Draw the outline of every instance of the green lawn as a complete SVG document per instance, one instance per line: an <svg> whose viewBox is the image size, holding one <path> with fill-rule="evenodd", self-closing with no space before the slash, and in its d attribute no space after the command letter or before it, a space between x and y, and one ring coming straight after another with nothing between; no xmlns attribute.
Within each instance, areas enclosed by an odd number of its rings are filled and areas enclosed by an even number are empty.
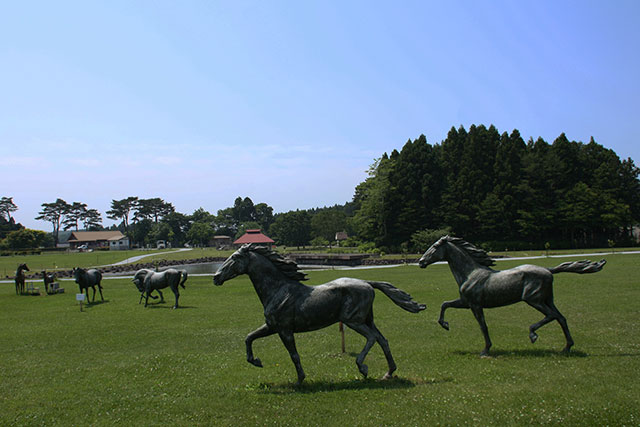
<svg viewBox="0 0 640 427"><path fill-rule="evenodd" d="M62 281L67 293L53 296L15 296L13 284L0 284L0 425L256 425L432 425L436 424L511 425L533 424L634 425L640 424L640 339L640 257L636 255L606 255L608 262L601 273L588 275L560 274L555 277L556 304L568 320L576 344L570 357L559 353L565 342L559 326L554 322L540 329L538 343L529 343L527 326L541 319L541 314L523 303L485 311L493 343L493 357L479 358L484 340L470 311L450 309L446 314L452 328L448 333L436 323L441 302L458 297L456 287L447 265L433 265L424 270L411 266L382 269L310 272L309 284L319 284L340 276L390 281L429 306L425 312L413 315L400 309L378 291L375 304L376 324L389 341L398 366L397 380L379 381L387 367L379 346L374 346L367 359L371 379L362 380L353 359L362 348L365 339L347 330L347 354L341 354L337 326L295 336L307 379L301 388L294 387L295 371L283 346L275 335L255 342L254 351L266 366L261 370L245 362L244 336L263 323L262 308L246 276L229 281L222 287L213 286L211 277L191 277L182 293L180 310L171 310L173 295L167 291L167 303L143 308L129 279L103 280L106 302L89 305L82 313L74 297L78 287L71 281ZM566 260L540 259L531 262L550 267ZM499 262L496 268L505 269L523 262Z"/></svg>

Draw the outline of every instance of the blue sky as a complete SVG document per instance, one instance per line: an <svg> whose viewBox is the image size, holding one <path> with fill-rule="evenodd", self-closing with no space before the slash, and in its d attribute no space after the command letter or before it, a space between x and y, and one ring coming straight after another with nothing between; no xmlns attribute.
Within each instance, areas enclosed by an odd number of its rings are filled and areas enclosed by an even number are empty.
<svg viewBox="0 0 640 427"><path fill-rule="evenodd" d="M541 137L550 143L564 131L570 140L588 142L591 136L599 143L640 164L639 124L640 74L640 1L491 1L342 2L256 1L176 1L42 2L4 2L0 7L0 168L1 196L13 197L19 208L14 217L28 227L50 231L50 224L34 220L43 203L62 199L82 202L104 214L113 199L161 197L186 214L202 207L213 213L232 204L237 195L268 204L278 212L348 202L374 159L423 134L432 145L442 141L451 127L494 124L500 132L518 129L525 139Z"/></svg>

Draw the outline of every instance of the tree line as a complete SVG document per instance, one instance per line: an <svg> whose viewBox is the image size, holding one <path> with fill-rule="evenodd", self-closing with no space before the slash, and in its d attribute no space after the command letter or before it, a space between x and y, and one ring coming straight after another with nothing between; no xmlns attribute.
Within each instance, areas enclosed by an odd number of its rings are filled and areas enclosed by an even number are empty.
<svg viewBox="0 0 640 427"><path fill-rule="evenodd" d="M118 222L110 229L119 229L139 246L153 244L158 240L170 241L176 247L187 243L204 246L217 234L237 238L248 229L259 228L279 244L288 246L331 245L337 231L347 231L350 237L347 244L362 249L390 252L421 251L441 235L448 233L463 237L488 249L500 250L509 249L600 247L633 244L632 227L640 222L640 172L631 159L622 160L613 152L592 140L588 143L570 141L563 133L550 144L542 139L524 141L518 130L500 133L494 126L472 125L469 129L452 127L445 140L438 144L429 144L424 135L406 142L401 149L382 154L370 167L367 178L355 188L353 199L342 205L277 213L266 203L255 204L249 197L237 197L232 206L210 213L200 207L190 215L177 212L172 204L160 198L143 199L135 196L113 201L105 216ZM37 218L52 223L53 246L61 229L103 230L101 213L83 203L59 200L43 204ZM3 197L0 203L0 246L13 246L18 239L7 242L8 233L21 228L10 215L17 209L11 198ZM29 242L44 242L47 238L33 236Z"/></svg>
<svg viewBox="0 0 640 427"><path fill-rule="evenodd" d="M406 142L400 151L394 150L390 155L384 154L372 165L367 179L357 186L353 201L355 208L353 227L363 240L374 242L376 246L396 251L405 247L420 246L423 236L444 230L495 250L529 248L541 248L548 244L554 248L601 247L616 243L631 244L632 226L640 222L640 190L639 171L631 158L621 161L614 151L606 148L592 140L587 144L569 140L563 133L550 144L540 138L525 142L517 130L500 134L496 127L474 126L468 130L451 128L445 140L435 145L429 144L424 136Z"/></svg>

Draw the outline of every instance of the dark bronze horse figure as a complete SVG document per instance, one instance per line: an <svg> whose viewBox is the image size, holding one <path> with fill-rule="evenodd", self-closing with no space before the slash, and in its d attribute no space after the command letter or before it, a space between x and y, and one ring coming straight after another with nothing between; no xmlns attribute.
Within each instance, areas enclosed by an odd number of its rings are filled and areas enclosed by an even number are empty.
<svg viewBox="0 0 640 427"><path fill-rule="evenodd" d="M43 280L45 288L45 291L48 295L49 291L49 285L53 283L54 282L56 277L55 273L47 273L45 269L42 272Z"/></svg>
<svg viewBox="0 0 640 427"><path fill-rule="evenodd" d="M174 309L178 308L179 292L179 286L186 289L184 284L188 277L187 270L178 270L170 268L162 272L155 272L151 270L145 269L138 270L134 276L133 281L136 286L141 293L140 302L146 293L145 307L147 307L149 297L156 298L150 295L153 290L158 292L163 303L164 301L163 295L160 289L170 287L175 296L175 300Z"/></svg>
<svg viewBox="0 0 640 427"><path fill-rule="evenodd" d="M101 284L102 274L99 270L95 269L90 269L86 270L82 268L78 267L73 269L73 275L75 279L75 282L79 285L80 293L83 293L83 289L85 291L86 295L87 302L89 302L88 288L93 288L93 298L92 302L95 302L95 297L96 293L95 286L97 286L99 290L101 297L102 301L104 301Z"/></svg>
<svg viewBox="0 0 640 427"><path fill-rule="evenodd" d="M425 305L416 303L409 294L385 282L378 282L349 278L341 278L322 285L312 287L304 285L299 281L306 280L305 274L299 271L297 264L291 260L285 258L266 247L248 244L243 246L227 259L214 276L214 284L220 286L226 281L242 274L248 274L256 292L263 305L266 323L245 338L247 361L258 367L262 367L261 360L253 356L252 345L254 340L277 333L289 353L297 372L298 384L302 383L305 377L295 343L294 333L310 331L323 328L340 321L366 338L366 345L355 361L360 371L366 378L369 368L363 362L368 352L376 342L381 346L388 364L388 372L384 375L385 379L391 378L396 367L387 341L374 324L372 308L376 289L380 290L397 305L410 312L415 313L425 309Z"/></svg>
<svg viewBox="0 0 640 427"><path fill-rule="evenodd" d="M485 347L481 354L487 356L492 345L482 309L510 305L522 300L545 315L542 320L530 326L529 338L533 344L537 339L536 330L554 320L558 321L563 331L566 341L564 352L569 352L574 343L569 331L566 320L556 307L553 300L553 274L562 272L585 273L593 273L601 270L606 261L594 262L587 261L565 262L553 268L548 268L532 265L523 265L503 271L496 271L490 268L495 263L485 252L460 238L445 236L432 245L419 260L419 265L422 269L437 261L446 260L459 287L460 299L447 301L442 304L438 322L444 329L449 330L449 324L444 319L445 310L450 307L471 309L481 328L485 341Z"/></svg>
<svg viewBox="0 0 640 427"><path fill-rule="evenodd" d="M21 263L18 267L15 274L15 280L16 294L19 295L25 293L25 275L24 271L30 271L28 267L25 263Z"/></svg>

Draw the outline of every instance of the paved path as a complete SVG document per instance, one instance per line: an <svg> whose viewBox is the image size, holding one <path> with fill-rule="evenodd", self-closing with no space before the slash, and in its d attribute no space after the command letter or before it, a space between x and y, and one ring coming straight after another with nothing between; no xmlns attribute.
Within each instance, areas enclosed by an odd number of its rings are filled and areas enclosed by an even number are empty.
<svg viewBox="0 0 640 427"><path fill-rule="evenodd" d="M131 257L119 262L112 264L106 266L114 266L132 263L134 263L144 258L148 257L152 257L156 256L170 253L174 253L188 251L192 250L192 248L183 248L175 250L142 255Z"/></svg>

